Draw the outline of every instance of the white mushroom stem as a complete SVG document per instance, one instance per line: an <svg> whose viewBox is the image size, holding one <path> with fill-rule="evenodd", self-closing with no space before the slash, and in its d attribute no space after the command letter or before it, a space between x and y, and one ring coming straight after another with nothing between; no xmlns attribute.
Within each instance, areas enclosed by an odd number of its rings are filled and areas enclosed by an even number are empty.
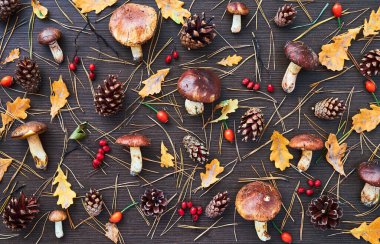
<svg viewBox="0 0 380 244"><path fill-rule="evenodd" d="M142 170L142 155L140 149L140 147L130 147L131 160L131 164L130 173L134 176L139 174Z"/></svg>
<svg viewBox="0 0 380 244"><path fill-rule="evenodd" d="M64 59L63 52L57 41L55 41L51 43L50 42L49 47L50 49L55 61L58 63L62 63Z"/></svg>
<svg viewBox="0 0 380 244"><path fill-rule="evenodd" d="M297 76L300 71L303 68L296 64L292 62L291 62L288 67L283 78L282 83L282 87L285 92L290 93L295 89L295 87Z"/></svg>
<svg viewBox="0 0 380 244"><path fill-rule="evenodd" d="M62 238L64 235L62 223L62 221L57 221L59 222L55 222L55 234L57 238Z"/></svg>
<svg viewBox="0 0 380 244"><path fill-rule="evenodd" d="M234 33L239 33L241 30L241 15L235 14L233 16L233 20L231 28L231 32Z"/></svg>
<svg viewBox="0 0 380 244"><path fill-rule="evenodd" d="M379 202L380 196L380 187L373 186L367 183L366 183L361 193L361 201L365 206L370 207L374 206L375 205Z"/></svg>
<svg viewBox="0 0 380 244"><path fill-rule="evenodd" d="M143 59L143 55L142 46L140 45L136 46L132 46L131 49L134 61L137 62L141 62Z"/></svg>
<svg viewBox="0 0 380 244"><path fill-rule="evenodd" d="M186 99L185 102L185 107L187 111L190 115L198 115L203 113L204 109L204 104L200 102L196 102Z"/></svg>
<svg viewBox="0 0 380 244"><path fill-rule="evenodd" d="M307 171L310 165L312 157L312 151L307 150L303 150L302 153L301 157L298 163L297 168L302 172Z"/></svg>
<svg viewBox="0 0 380 244"><path fill-rule="evenodd" d="M48 161L48 157L46 153L45 152L39 137L38 135L35 135L27 137L27 140L29 145L30 151L36 164L36 168L45 170L47 166Z"/></svg>
<svg viewBox="0 0 380 244"><path fill-rule="evenodd" d="M261 241L267 241L271 239L271 236L268 234L267 229L267 222L265 222L255 221L255 228L258 236Z"/></svg>

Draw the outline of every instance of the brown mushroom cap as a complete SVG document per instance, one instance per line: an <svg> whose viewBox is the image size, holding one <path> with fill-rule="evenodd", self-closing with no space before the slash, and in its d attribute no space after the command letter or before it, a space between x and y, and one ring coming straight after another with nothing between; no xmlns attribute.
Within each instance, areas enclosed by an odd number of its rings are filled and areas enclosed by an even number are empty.
<svg viewBox="0 0 380 244"><path fill-rule="evenodd" d="M30 136L37 135L35 134L40 134L44 133L47 129L48 128L46 124L41 122L31 121L21 125L14 130L11 135L12 138L17 139L24 139Z"/></svg>
<svg viewBox="0 0 380 244"><path fill-rule="evenodd" d="M131 134L129 135L124 135L118 138L117 139L115 143L121 145L131 147L136 147L149 146L150 144L150 139L143 135L137 134Z"/></svg>
<svg viewBox="0 0 380 244"><path fill-rule="evenodd" d="M359 165L358 170L359 177L365 182L371 185L376 187L380 187L380 164L377 162L364 162Z"/></svg>
<svg viewBox="0 0 380 244"><path fill-rule="evenodd" d="M240 2L230 2L227 6L226 8L229 13L239 15L247 15L249 12L249 10L245 4Z"/></svg>
<svg viewBox="0 0 380 244"><path fill-rule="evenodd" d="M309 70L313 70L317 68L319 63L318 57L316 53L309 47L307 45L300 41L291 41L287 42L284 48L285 54L288 59L292 62L305 69Z"/></svg>
<svg viewBox="0 0 380 244"><path fill-rule="evenodd" d="M131 3L127 3L129 4L124 4L114 11L110 19L109 26L110 31L112 35L117 41L126 46L132 47L141 45L153 37L157 24L157 14L154 8L144 5L137 4Z"/></svg>
<svg viewBox="0 0 380 244"><path fill-rule="evenodd" d="M313 134L301 134L294 136L290 141L289 146L295 149L306 150L310 151L319 150L323 148L324 146L324 144L321 138Z"/></svg>
<svg viewBox="0 0 380 244"><path fill-rule="evenodd" d="M177 87L180 94L187 99L192 101L206 103L212 103L220 97L221 91L221 83L220 79L217 74L210 70L206 69L189 69L183 73L178 81Z"/></svg>
<svg viewBox="0 0 380 244"><path fill-rule="evenodd" d="M244 219L252 221L256 221L265 222L273 219L278 213L280 211L282 202L280 194L276 188L270 184L259 181L257 181L247 184L240 189L237 195L235 204L237 211Z"/></svg>
<svg viewBox="0 0 380 244"><path fill-rule="evenodd" d="M54 222L58 222L66 220L67 216L65 212L66 211L60 210L55 210L51 212L50 211L49 217L49 221Z"/></svg>
<svg viewBox="0 0 380 244"><path fill-rule="evenodd" d="M40 32L38 36L38 42L43 45L47 45L61 38L62 33L61 32L59 29L52 27L47 27Z"/></svg>

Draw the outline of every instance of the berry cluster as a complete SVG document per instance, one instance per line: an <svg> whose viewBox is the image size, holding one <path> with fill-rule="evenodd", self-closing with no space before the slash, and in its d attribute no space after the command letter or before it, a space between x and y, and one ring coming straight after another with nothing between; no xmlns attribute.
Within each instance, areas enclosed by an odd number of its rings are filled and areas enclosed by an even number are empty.
<svg viewBox="0 0 380 244"><path fill-rule="evenodd" d="M310 188L308 189L303 188L305 187L300 187L297 189L297 193L300 194L306 193L307 196L312 196L314 194L314 190L313 187L314 187L318 188L322 186L322 184L321 180L317 179L313 181L314 180L310 179L307 182L307 183Z"/></svg>
<svg viewBox="0 0 380 244"><path fill-rule="evenodd" d="M74 61L70 62L69 67L70 70L74 72L76 71L77 67L78 63L79 65L80 59L78 56L74 56L73 60Z"/></svg>
<svg viewBox="0 0 380 244"><path fill-rule="evenodd" d="M106 152L107 154L110 150L110 146L109 148L107 141L104 139L100 140L99 143L100 149L99 147L98 151L96 155L96 158L94 159L92 164L94 169L95 169L99 168L101 164L104 159L105 155Z"/></svg>
<svg viewBox="0 0 380 244"><path fill-rule="evenodd" d="M179 58L179 52L175 49L173 49L171 53L166 56L165 61L166 64L170 64L172 62L173 58L176 60Z"/></svg>
<svg viewBox="0 0 380 244"><path fill-rule="evenodd" d="M244 78L242 81L242 85L246 87L249 90L253 90L257 91L260 90L260 83L252 81L248 78ZM275 92L274 91L274 86L272 84L268 84L267 87L267 91L271 93Z"/></svg>
<svg viewBox="0 0 380 244"><path fill-rule="evenodd" d="M180 216L184 216L185 215L185 211L187 208L190 209L190 213L192 216L193 223L194 222L198 222L196 221L200 218L199 217L203 212L203 208L200 206L195 207L191 201L188 202L184 201L181 204L181 208L178 209L178 213Z"/></svg>
<svg viewBox="0 0 380 244"><path fill-rule="evenodd" d="M95 65L94 64L90 64L89 67L89 72L90 70L88 77L89 75L89 79L92 81L95 80L95 71L94 73L95 69Z"/></svg>

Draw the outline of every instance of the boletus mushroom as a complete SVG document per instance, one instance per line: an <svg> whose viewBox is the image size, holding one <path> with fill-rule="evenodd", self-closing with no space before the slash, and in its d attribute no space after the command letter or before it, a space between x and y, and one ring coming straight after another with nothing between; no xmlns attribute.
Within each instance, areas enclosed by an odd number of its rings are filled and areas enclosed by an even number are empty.
<svg viewBox="0 0 380 244"><path fill-rule="evenodd" d="M228 13L233 14L233 20L231 28L231 32L234 33L239 33L241 30L241 16L244 16L249 14L249 10L245 4L240 2L230 2L229 4L228 2L226 9Z"/></svg>
<svg viewBox="0 0 380 244"><path fill-rule="evenodd" d="M117 41L123 45L131 47L133 58L135 62L142 62L143 56L142 45L153 37L155 30L157 26L157 14L154 8L145 5L130 3L121 5L118 9L115 10L110 19L109 25L109 29L112 35Z"/></svg>
<svg viewBox="0 0 380 244"><path fill-rule="evenodd" d="M36 168L45 170L47 166L48 161L48 157L44 149L40 140L39 135L45 132L48 128L46 124L41 122L31 121L21 125L14 130L10 136L14 139L27 139L29 146L30 151L36 164Z"/></svg>
<svg viewBox="0 0 380 244"><path fill-rule="evenodd" d="M301 134L294 136L290 141L289 146L292 148L302 150L302 155L298 163L297 167L300 172L304 172L305 171L309 168L312 158L312 151L319 150L321 150L324 146L324 144L321 138L313 134Z"/></svg>
<svg viewBox="0 0 380 244"><path fill-rule="evenodd" d="M380 164L377 162L364 162L359 165L358 170L359 177L365 182L365 185L361 192L361 201L365 206L370 207L371 207L379 203L380 195Z"/></svg>
<svg viewBox="0 0 380 244"><path fill-rule="evenodd" d="M236 197L236 201L235 203L236 209L240 216L246 220L253 221L255 222L255 228L258 236L261 241L266 241L270 240L271 236L267 233L267 221L273 220L280 210L282 202L280 194L276 188L270 184L259 181L256 181L251 183L247 184L240 189Z"/></svg>
<svg viewBox="0 0 380 244"><path fill-rule="evenodd" d="M62 210L55 210L49 213L49 221L54 222L55 224L55 234L57 238L62 238L64 235L62 223L62 221L66 220L67 216L67 214Z"/></svg>
<svg viewBox="0 0 380 244"><path fill-rule="evenodd" d="M58 43L58 41L61 37L62 34L60 30L56 28L52 27L47 27L40 32L38 36L38 42L42 45L48 45L50 49L55 61L58 63L62 63L64 59L63 52L61 48Z"/></svg>
<svg viewBox="0 0 380 244"><path fill-rule="evenodd" d="M291 61L286 71L282 81L282 87L285 92L290 93L294 90L298 73L300 72L302 68L308 70L312 70L316 69L319 63L317 54L309 47L301 41L288 41L285 46L284 49L286 57Z"/></svg>
<svg viewBox="0 0 380 244"><path fill-rule="evenodd" d="M132 134L128 135L125 135L118 138L117 137L116 144L118 144L130 148L131 162L130 170L130 174L134 176L139 174L142 170L142 155L139 147L148 146L150 145L150 139L143 135L137 134Z"/></svg>
<svg viewBox="0 0 380 244"><path fill-rule="evenodd" d="M198 115L203 113L204 109L204 103L212 103L220 97L221 89L221 83L220 79L217 74L210 70L206 69L189 69L182 74L178 81L177 87L180 94L186 99L185 103L185 107L187 111L190 115Z"/></svg>

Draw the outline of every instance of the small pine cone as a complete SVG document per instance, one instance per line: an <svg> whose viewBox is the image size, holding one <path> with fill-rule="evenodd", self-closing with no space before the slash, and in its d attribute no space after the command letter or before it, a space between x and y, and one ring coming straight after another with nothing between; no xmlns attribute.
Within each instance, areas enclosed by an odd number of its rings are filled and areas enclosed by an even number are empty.
<svg viewBox="0 0 380 244"><path fill-rule="evenodd" d="M360 71L363 75L374 76L380 74L380 49L376 49L368 52L362 59L360 65Z"/></svg>
<svg viewBox="0 0 380 244"><path fill-rule="evenodd" d="M33 93L38 92L41 80L40 70L38 64L33 60L27 57L24 57L24 59L20 59L17 64L17 68L15 71L15 75L16 81L25 91Z"/></svg>
<svg viewBox="0 0 380 244"><path fill-rule="evenodd" d="M239 132L243 136L242 141L246 142L250 139L254 141L258 140L262 133L264 129L264 116L262 112L259 108L253 107L252 107L242 116L240 125L238 129L238 134Z"/></svg>
<svg viewBox="0 0 380 244"><path fill-rule="evenodd" d="M86 193L84 202L86 210L91 216L98 216L101 212L103 209L103 201L102 196L99 191L93 188L91 188L89 192Z"/></svg>
<svg viewBox="0 0 380 244"><path fill-rule="evenodd" d="M317 228L322 230L333 229L337 227L343 215L343 209L339 205L338 200L330 197L326 195L323 195L318 198L312 200L308 207L307 215L311 217L311 223Z"/></svg>
<svg viewBox="0 0 380 244"><path fill-rule="evenodd" d="M19 0L0 0L0 17L2 21L6 21L7 20L9 16L13 15L19 8L20 7Z"/></svg>
<svg viewBox="0 0 380 244"><path fill-rule="evenodd" d="M286 4L284 5L278 9L276 16L274 17L274 21L278 27L284 27L292 23L296 17L297 12L295 8L291 5L293 4Z"/></svg>
<svg viewBox="0 0 380 244"><path fill-rule="evenodd" d="M19 198L13 197L12 196L2 214L3 222L6 226L12 230L20 230L25 228L36 216L39 212L39 206L37 200L34 196L26 197L22 191Z"/></svg>
<svg viewBox="0 0 380 244"><path fill-rule="evenodd" d="M164 195L164 192L160 190L154 188L152 189L146 189L144 193L141 197L141 201L140 206L142 210L146 216L158 216L162 214L166 209L168 202Z"/></svg>
<svg viewBox="0 0 380 244"><path fill-rule="evenodd" d="M335 98L331 97L332 98L327 98L323 100L316 103L315 107L312 108L314 111L315 116L321 119L329 120L333 120L341 117L343 114L346 108L345 102L343 100L339 100L339 98Z"/></svg>
<svg viewBox="0 0 380 244"><path fill-rule="evenodd" d="M210 218L214 218L219 216L222 215L228 205L229 205L230 199L226 190L225 192L221 193L219 193L213 197L213 198L207 206L205 212L206 216Z"/></svg>
<svg viewBox="0 0 380 244"><path fill-rule="evenodd" d="M192 49L197 49L202 48L212 43L212 42L216 35L215 30L215 25L211 23L214 17L206 19L204 13L202 13L202 18L195 14L191 17L187 19L182 28L180 34L180 38L181 44L189 50Z"/></svg>
<svg viewBox="0 0 380 244"><path fill-rule="evenodd" d="M203 143L193 136L189 135L186 135L183 139L183 144L186 150L189 154L189 157L195 162L203 164L207 162L208 161L209 153L208 149L206 147Z"/></svg>
<svg viewBox="0 0 380 244"><path fill-rule="evenodd" d="M113 75L109 75L107 79L104 80L104 84L98 86L97 91L95 95L94 101L96 110L99 114L105 116L109 116L115 114L122 108L124 99L124 88L121 82L118 81L118 77Z"/></svg>

